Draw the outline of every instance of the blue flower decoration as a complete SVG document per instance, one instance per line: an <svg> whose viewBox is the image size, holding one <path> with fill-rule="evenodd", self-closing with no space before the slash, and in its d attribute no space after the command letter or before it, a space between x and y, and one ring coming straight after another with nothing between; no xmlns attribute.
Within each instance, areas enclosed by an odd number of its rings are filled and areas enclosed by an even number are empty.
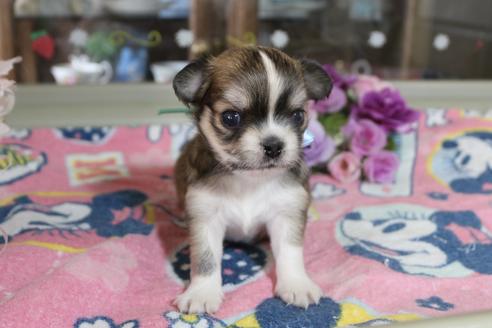
<svg viewBox="0 0 492 328"><path fill-rule="evenodd" d="M448 200L449 195L445 193L437 192L430 192L426 194L428 195L427 196L435 200L445 201Z"/></svg>
<svg viewBox="0 0 492 328"><path fill-rule="evenodd" d="M260 248L249 244L230 242L225 242L222 263L222 280L223 286L237 286L258 274L265 267L267 260L267 254ZM190 280L190 269L189 246L187 245L177 251L172 262L173 269L177 276L184 281Z"/></svg>
<svg viewBox="0 0 492 328"><path fill-rule="evenodd" d="M255 315L260 327L280 327L279 323L284 327L294 328L315 327L335 327L340 317L341 311L340 305L329 298L323 297L317 305L312 304L306 309L287 304L278 298L269 298L256 307Z"/></svg>
<svg viewBox="0 0 492 328"><path fill-rule="evenodd" d="M184 314L174 311L168 311L163 314L164 318L168 321L168 327L171 328L220 328L225 328L226 324L220 320L217 319L206 314Z"/></svg>
<svg viewBox="0 0 492 328"><path fill-rule="evenodd" d="M454 305L450 303L446 302L439 297L435 296L433 296L427 299L417 299L416 302L418 306L422 307L427 308L439 311L447 311L454 308Z"/></svg>
<svg viewBox="0 0 492 328"><path fill-rule="evenodd" d="M74 328L90 327L99 328L139 328L140 326L138 320L130 320L125 322L121 324L116 324L111 318L103 316L97 316L90 318L79 318L74 324Z"/></svg>

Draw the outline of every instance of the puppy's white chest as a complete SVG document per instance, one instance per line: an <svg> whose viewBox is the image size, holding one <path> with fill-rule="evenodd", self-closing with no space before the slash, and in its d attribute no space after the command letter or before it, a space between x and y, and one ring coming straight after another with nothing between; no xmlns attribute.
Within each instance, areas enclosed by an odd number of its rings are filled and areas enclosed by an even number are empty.
<svg viewBox="0 0 492 328"><path fill-rule="evenodd" d="M284 190L281 181L281 177L277 173L269 174L254 172L242 172L235 174L227 179L228 191L223 197L226 201L223 205L223 211L227 214L222 217L226 226L227 236L230 239L237 240L254 238L262 228L266 222L274 217L277 210L282 206Z"/></svg>
<svg viewBox="0 0 492 328"><path fill-rule="evenodd" d="M300 200L296 197L303 199L303 188L299 185L285 184L285 171L257 171L239 172L220 178L213 188L200 187L191 189L187 201L191 207L199 206L204 214L225 228L227 238L233 240L249 240L255 237L269 220L276 218L286 205Z"/></svg>

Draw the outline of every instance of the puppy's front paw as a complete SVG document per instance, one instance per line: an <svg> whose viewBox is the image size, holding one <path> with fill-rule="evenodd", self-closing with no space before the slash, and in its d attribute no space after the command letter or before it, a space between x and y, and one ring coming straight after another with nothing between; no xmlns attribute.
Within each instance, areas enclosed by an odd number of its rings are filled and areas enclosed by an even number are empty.
<svg viewBox="0 0 492 328"><path fill-rule="evenodd" d="M192 283L183 294L177 297L174 303L178 308L180 312L189 313L215 313L219 308L223 298L223 293L221 287L217 287L213 284L208 284L203 283L195 284Z"/></svg>
<svg viewBox="0 0 492 328"><path fill-rule="evenodd" d="M306 308L313 303L318 304L320 299L323 295L322 290L308 277L307 276L300 278L300 277L285 279L278 282L275 291L277 296L279 296L286 303L301 307Z"/></svg>

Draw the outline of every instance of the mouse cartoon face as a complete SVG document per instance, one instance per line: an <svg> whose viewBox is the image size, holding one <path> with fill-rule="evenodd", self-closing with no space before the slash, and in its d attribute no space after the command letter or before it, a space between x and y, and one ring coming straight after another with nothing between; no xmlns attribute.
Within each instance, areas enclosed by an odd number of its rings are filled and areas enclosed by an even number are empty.
<svg viewBox="0 0 492 328"><path fill-rule="evenodd" d="M492 241L491 235L482 225L479 218L472 211L446 212L409 204L391 204L382 206L362 207L347 214L339 223L337 229L337 239L349 253L375 260L396 271L409 274L425 275L439 277L460 277L469 275L476 272L492 274L492 266L480 264L476 259L481 256L486 256L492 260ZM491 255L485 254L489 248ZM476 240L469 240L475 238L481 237Z"/></svg>
<svg viewBox="0 0 492 328"><path fill-rule="evenodd" d="M12 203L0 207L0 227L7 235L9 239L17 235L25 233L38 233L45 231L69 232L76 235L77 231L93 231L101 237L123 236L127 234L140 234L147 235L152 231L153 225L145 223L142 205L147 200L147 196L140 191L128 189L96 195L90 201L70 202L65 202L48 205L37 203L25 195L14 199ZM0 243L5 242L3 238L0 234Z"/></svg>
<svg viewBox="0 0 492 328"><path fill-rule="evenodd" d="M462 172L472 177L477 177L490 168L492 164L492 144L487 141L476 136L465 136L454 139L456 140L446 140L442 145L443 148L451 151L454 153L453 160L453 164L457 171Z"/></svg>
<svg viewBox="0 0 492 328"><path fill-rule="evenodd" d="M466 133L457 137L447 139L443 141L439 149L431 160L431 174L444 183L450 186L450 188L456 192L465 193L492 193L492 191L487 188L486 184L492 183L492 132L482 131Z"/></svg>

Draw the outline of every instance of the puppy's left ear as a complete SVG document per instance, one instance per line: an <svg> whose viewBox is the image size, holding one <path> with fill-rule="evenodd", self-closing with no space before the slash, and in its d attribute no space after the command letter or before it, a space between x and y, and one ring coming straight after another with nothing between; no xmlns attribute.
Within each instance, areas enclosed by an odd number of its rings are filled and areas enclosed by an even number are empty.
<svg viewBox="0 0 492 328"><path fill-rule="evenodd" d="M332 81L328 74L324 70L319 64L313 61L304 59L300 61L303 69L304 80L307 91L308 98L312 100L319 100L323 99L329 95L331 91L332 87Z"/></svg>

